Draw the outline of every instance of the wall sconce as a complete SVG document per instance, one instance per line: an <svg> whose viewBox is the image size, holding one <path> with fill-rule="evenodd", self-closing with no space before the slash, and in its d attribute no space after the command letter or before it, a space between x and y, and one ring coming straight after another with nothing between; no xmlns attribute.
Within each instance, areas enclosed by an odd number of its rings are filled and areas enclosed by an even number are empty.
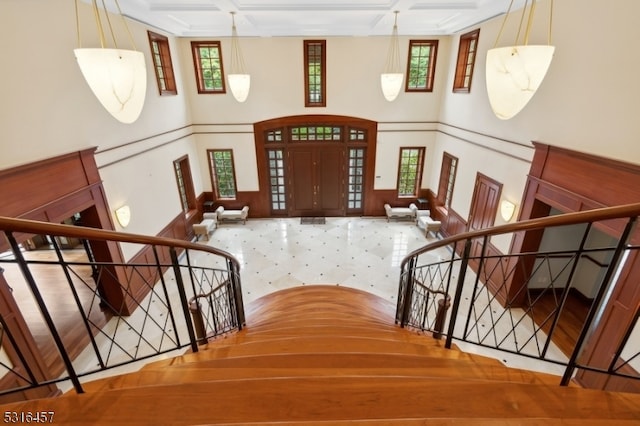
<svg viewBox="0 0 640 426"><path fill-rule="evenodd" d="M500 208L500 213L502 218L507 222L509 222L512 218L514 214L515 210L515 204L507 200L503 200L501 203Z"/></svg>
<svg viewBox="0 0 640 426"><path fill-rule="evenodd" d="M514 45L503 47L497 47L513 4L512 0L503 22L493 49L488 50L486 60L486 88L491 107L495 115L500 119L507 120L519 113L533 97L545 77L554 55L555 47L551 45L551 33L553 0L550 1L551 7L547 45L529 45L529 37L536 5L536 0L532 0L522 44L519 39L521 33L529 0L525 1L519 28L517 32Z"/></svg>
<svg viewBox="0 0 640 426"><path fill-rule="evenodd" d="M78 65L87 83L104 108L115 118L120 122L129 124L137 120L142 110L146 96L147 78L146 68L143 53L136 50L132 37L120 8L118 0L115 3L127 31L134 50L126 50L118 48L108 12L104 9L105 21L104 25L99 10L96 0L91 1L100 43L100 48L82 48L81 43L78 4L76 0L76 21L78 45L74 52ZM109 30L115 48L107 48L104 28L105 24Z"/></svg>
<svg viewBox="0 0 640 426"><path fill-rule="evenodd" d="M116 218L119 224L124 228L125 228L129 225L131 217L131 213L129 205L125 205L115 210L115 212Z"/></svg>

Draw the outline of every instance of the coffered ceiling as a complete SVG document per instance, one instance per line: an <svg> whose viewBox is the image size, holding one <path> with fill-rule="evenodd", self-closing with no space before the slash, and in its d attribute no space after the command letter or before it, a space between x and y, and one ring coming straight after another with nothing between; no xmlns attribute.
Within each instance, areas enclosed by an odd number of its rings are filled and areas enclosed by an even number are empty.
<svg viewBox="0 0 640 426"><path fill-rule="evenodd" d="M486 20L505 13L511 0L310 0L306 1L284 0L119 0L123 14L131 18L176 36L192 37L215 36L229 36L231 32L231 12L236 12L236 22L239 35L264 37L281 36L295 36L312 37L389 35L393 26L394 11L399 11L398 26L400 35L446 35L462 31ZM103 0L111 10L114 0ZM515 0L516 6L521 7L525 0Z"/></svg>

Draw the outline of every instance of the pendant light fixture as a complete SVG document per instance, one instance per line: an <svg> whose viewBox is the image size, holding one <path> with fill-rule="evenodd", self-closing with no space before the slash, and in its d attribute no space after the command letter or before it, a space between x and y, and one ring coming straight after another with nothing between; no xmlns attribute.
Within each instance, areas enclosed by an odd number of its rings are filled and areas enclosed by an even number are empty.
<svg viewBox="0 0 640 426"><path fill-rule="evenodd" d="M103 12L106 17L102 18L96 0L91 1L100 43L100 48L82 48L78 6L78 0L76 0L76 21L78 41L78 48L74 49L74 53L81 71L90 88L103 106L114 118L123 123L131 123L137 120L142 110L146 94L147 80L146 68L143 54L135 49L132 37L121 11L118 0L114 0L119 14L123 22L134 50L126 50L118 48L116 39L104 1L102 0ZM107 49L103 20L108 27L114 47Z"/></svg>
<svg viewBox="0 0 640 426"><path fill-rule="evenodd" d="M555 49L551 44L551 30L553 6L553 0L549 0L551 5L547 45L529 45L528 42L536 6L536 0L532 0L524 33L524 44L518 44L520 35L524 22L529 0L525 1L521 19L514 45L506 47L497 47L499 41L513 5L512 0L504 19L494 47L487 52L486 69L486 84L489 100L494 114L499 118L505 120L511 118L521 111L532 98L542 82L551 63Z"/></svg>
<svg viewBox="0 0 640 426"><path fill-rule="evenodd" d="M250 89L250 75L246 72L243 58L239 43L239 39L235 23L235 12L230 12L232 17L232 34L231 41L232 47L231 66L230 71L227 75L228 82L232 93L235 99L239 102L244 102L248 97Z"/></svg>
<svg viewBox="0 0 640 426"><path fill-rule="evenodd" d="M383 94L387 101L391 102L396 99L402 87L403 81L403 74L400 67L399 44L398 35L397 18L399 11L394 11L394 22L387 59L384 71L381 75L380 81Z"/></svg>

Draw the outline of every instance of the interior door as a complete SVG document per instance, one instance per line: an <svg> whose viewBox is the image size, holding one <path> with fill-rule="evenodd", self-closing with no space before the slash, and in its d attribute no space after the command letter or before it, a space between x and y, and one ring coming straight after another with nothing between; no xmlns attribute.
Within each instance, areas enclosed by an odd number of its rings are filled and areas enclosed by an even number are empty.
<svg viewBox="0 0 640 426"><path fill-rule="evenodd" d="M502 184L478 172L476 180L470 211L470 215L468 221L468 230L470 231L487 228L494 225L501 193ZM481 255L482 245L482 240L474 240L471 249L471 256Z"/></svg>

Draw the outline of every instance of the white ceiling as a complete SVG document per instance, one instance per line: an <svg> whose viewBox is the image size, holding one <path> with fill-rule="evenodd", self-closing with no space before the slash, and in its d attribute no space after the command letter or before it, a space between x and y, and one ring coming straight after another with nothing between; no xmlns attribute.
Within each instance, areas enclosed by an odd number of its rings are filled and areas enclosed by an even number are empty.
<svg viewBox="0 0 640 426"><path fill-rule="evenodd" d="M118 0L123 14L131 18L176 36L192 37L229 36L231 32L231 11L236 12L236 25L239 36L292 36L315 37L389 35L393 26L394 11L398 10L398 29L400 35L447 35L462 31L479 23L506 12L511 0L312 0L305 1L284 0ZM115 0L104 0L110 10L115 9ZM519 7L525 1L515 0Z"/></svg>

